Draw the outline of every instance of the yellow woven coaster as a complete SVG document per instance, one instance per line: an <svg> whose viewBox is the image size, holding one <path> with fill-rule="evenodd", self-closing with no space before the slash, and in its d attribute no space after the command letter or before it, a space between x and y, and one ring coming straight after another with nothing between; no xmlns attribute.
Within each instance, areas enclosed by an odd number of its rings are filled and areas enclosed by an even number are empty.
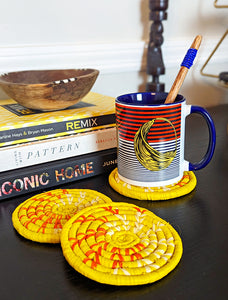
<svg viewBox="0 0 228 300"><path fill-rule="evenodd" d="M33 196L18 206L13 213L12 217L13 225L20 235L26 238L37 242L50 243L60 243L60 237L63 225L74 215L79 211L84 208L95 204L112 202L110 198L98 192L87 189L57 189Z"/></svg>
<svg viewBox="0 0 228 300"><path fill-rule="evenodd" d="M61 244L64 256L71 266L77 271L89 278L102 283L113 285L137 285L151 283L162 278L174 269L180 260L183 253L182 242L178 234L171 225L148 210L132 204L111 202L110 204L101 204L85 208L75 215L64 225L61 237Z"/></svg>
<svg viewBox="0 0 228 300"><path fill-rule="evenodd" d="M117 168L116 168L109 174L109 182L110 186L120 194L124 195L124 196L140 200L167 200L179 197L187 194L191 192L195 188L197 181L195 175L192 171L185 171L183 176L181 180L175 184L169 185L162 187L142 187L129 184L126 183L119 178Z"/></svg>

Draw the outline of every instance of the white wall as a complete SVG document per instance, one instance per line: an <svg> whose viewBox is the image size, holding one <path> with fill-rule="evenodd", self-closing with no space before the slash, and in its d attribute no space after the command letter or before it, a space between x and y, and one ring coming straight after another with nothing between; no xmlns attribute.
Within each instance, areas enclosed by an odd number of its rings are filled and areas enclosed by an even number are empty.
<svg viewBox="0 0 228 300"><path fill-rule="evenodd" d="M141 40L142 35L141 16L141 0L43 0L8 0L1 3L0 22L0 32L1 38L0 43L2 46L9 45L18 45L31 44L36 45L42 44L89 43L107 43L133 41Z"/></svg>
<svg viewBox="0 0 228 300"><path fill-rule="evenodd" d="M149 19L149 0L41 0L37 1L31 0L8 0L0 3L0 72L27 69L62 68L75 67L95 67L100 69L101 73L95 85L93 90L115 96L121 93L136 91L143 88L147 79L145 72L138 72L145 70L146 58L146 47L149 35L150 24ZM169 89L178 71L179 65L196 34L203 34L203 41L194 67L189 73L181 92L187 95L190 103L197 103L205 106L228 102L227 95L227 89L220 86L217 80L200 76L199 70L215 46L227 27L227 9L216 9L213 5L214 0L193 0L189 1L177 0L169 0L168 21L163 21L165 42L162 46L163 55L167 73L159 79L166 83L166 90ZM227 70L227 52L228 46L226 42L221 46L220 53L208 67L209 71L217 73ZM218 0L222 5L227 0ZM3 92L0 97L5 97Z"/></svg>
<svg viewBox="0 0 228 300"><path fill-rule="evenodd" d="M106 43L136 41L144 40L148 38L148 28L149 0L40 0L9 0L5 1L1 1L0 20L0 46L10 46L31 44L36 45L50 44L81 43ZM227 25L227 10L223 9L215 9L213 5L214 0L193 0L189 1L177 0L169 0L168 17L168 21L164 21L165 32L164 33L165 39L179 39L191 36L200 33L206 36L217 36L218 33L222 33ZM217 0L221 4L227 2L226 0Z"/></svg>

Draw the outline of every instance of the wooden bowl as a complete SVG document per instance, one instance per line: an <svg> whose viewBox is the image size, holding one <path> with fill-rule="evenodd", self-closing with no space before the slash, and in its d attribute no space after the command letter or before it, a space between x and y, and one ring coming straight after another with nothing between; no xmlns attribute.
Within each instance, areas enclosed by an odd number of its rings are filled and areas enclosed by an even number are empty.
<svg viewBox="0 0 228 300"><path fill-rule="evenodd" d="M99 73L99 71L94 69L66 69L62 70L37 70L13 72L0 75L0 86L8 96L9 96L20 104L28 108L47 111L58 110L66 108L78 102L90 91L96 80Z"/></svg>

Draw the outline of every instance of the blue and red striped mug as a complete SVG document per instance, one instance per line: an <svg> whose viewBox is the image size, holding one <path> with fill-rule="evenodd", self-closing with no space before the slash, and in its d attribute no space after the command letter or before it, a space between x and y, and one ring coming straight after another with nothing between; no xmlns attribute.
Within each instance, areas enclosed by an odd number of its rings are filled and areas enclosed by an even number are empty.
<svg viewBox="0 0 228 300"><path fill-rule="evenodd" d="M184 171L201 169L209 163L214 153L216 138L215 127L212 119L208 112L202 107L187 105L186 100L182 95L178 95L174 103L168 104L164 103L168 93L148 93L135 93L122 95L116 98L116 117L118 141L118 154L117 158L118 174L120 178L125 182L134 185L152 187L169 185L178 182L183 176ZM206 154L200 162L195 164L190 163L184 159L185 131L185 117L192 113L197 113L201 115L206 119L209 131L209 144Z"/></svg>

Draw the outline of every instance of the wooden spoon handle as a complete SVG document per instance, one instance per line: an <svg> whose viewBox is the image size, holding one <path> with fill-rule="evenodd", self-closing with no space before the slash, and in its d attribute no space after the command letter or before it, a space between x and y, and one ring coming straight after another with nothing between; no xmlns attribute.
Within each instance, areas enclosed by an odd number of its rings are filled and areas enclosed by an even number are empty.
<svg viewBox="0 0 228 300"><path fill-rule="evenodd" d="M181 67L175 80L165 101L165 103L172 103L174 102L182 84L187 74L189 69L193 63L196 53L200 46L202 38L199 34L194 40L183 61L181 65ZM191 50L193 49L197 50L195 51Z"/></svg>

